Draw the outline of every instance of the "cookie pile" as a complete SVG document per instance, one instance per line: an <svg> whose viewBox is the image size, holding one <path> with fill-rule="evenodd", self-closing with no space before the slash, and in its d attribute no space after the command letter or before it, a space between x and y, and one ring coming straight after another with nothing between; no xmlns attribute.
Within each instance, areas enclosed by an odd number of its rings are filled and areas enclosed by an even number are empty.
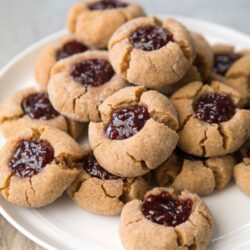
<svg viewBox="0 0 250 250"><path fill-rule="evenodd" d="M34 73L39 87L23 89L4 100L0 106L0 127L7 141L0 152L0 191L7 200L19 206L40 207L52 203L65 192L80 207L93 213L104 215L121 215L120 238L126 250L142 250L206 249L210 241L214 226L213 218L208 208L200 197L225 188L233 176L239 188L250 195L250 110L250 51L236 51L233 47L226 45L211 46L202 35L191 31L174 19L161 20L147 16L138 4L117 0L93 0L76 4L70 8L67 23L70 34L44 48L36 60ZM77 141L85 129L84 124L88 124L89 144L80 145Z"/></svg>

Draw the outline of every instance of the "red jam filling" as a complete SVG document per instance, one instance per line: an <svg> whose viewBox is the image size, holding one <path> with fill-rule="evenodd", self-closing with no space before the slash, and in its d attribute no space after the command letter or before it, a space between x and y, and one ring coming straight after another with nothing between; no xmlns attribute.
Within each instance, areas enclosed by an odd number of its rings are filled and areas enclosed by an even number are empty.
<svg viewBox="0 0 250 250"><path fill-rule="evenodd" d="M158 26L146 26L141 28L140 28L135 31L130 35L129 40L133 47L139 49L146 51L151 51L160 49L171 41L173 41L173 35L166 30Z"/></svg>
<svg viewBox="0 0 250 250"><path fill-rule="evenodd" d="M210 92L208 93L202 94L198 99L194 101L193 105L193 109L197 118L203 121L210 123L219 123L224 122L229 120L234 116L236 108L230 96L226 93L216 93Z"/></svg>
<svg viewBox="0 0 250 250"><path fill-rule="evenodd" d="M192 211L193 201L190 199L181 200L175 199L172 195L167 192L163 191L163 192L157 195L149 195L144 202L141 209L142 212L147 219L155 223L160 224L165 226L174 227L187 221Z"/></svg>
<svg viewBox="0 0 250 250"><path fill-rule="evenodd" d="M21 140L16 147L12 157L9 162L9 166L15 175L21 177L31 177L37 174L42 171L42 169L54 159L54 150L50 143L44 140Z"/></svg>
<svg viewBox="0 0 250 250"><path fill-rule="evenodd" d="M147 108L141 105L134 105L132 106L123 108L118 111L113 113L108 123L105 128L105 136L113 140L122 140L131 137L139 132L143 127L146 122L150 117Z"/></svg>
<svg viewBox="0 0 250 250"><path fill-rule="evenodd" d="M111 65L107 60L97 59L91 59L75 64L72 68L71 75L75 81L79 82L81 84L86 87L90 86L94 87L98 87L104 84L110 80L113 76L115 72L114 71Z"/></svg>

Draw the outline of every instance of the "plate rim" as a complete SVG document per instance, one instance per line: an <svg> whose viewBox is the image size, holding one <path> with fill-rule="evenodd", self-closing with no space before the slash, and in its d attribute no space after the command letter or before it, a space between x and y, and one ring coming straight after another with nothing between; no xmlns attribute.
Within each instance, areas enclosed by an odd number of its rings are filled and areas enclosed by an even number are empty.
<svg viewBox="0 0 250 250"><path fill-rule="evenodd" d="M24 57L36 50L37 48L47 44L48 42L52 41L57 38L68 33L66 27L45 37L35 42L28 46L11 59L8 63L4 64L4 65L0 71L0 81L3 76L10 69L20 60ZM163 14L153 14L156 16L160 18L160 19L164 18L168 18L170 17L179 20L185 24L185 21L193 23L197 23L202 26L211 27L211 28L223 30L229 33L231 33L237 36L243 37L250 42L250 35L227 26L198 18L191 17L179 15ZM44 240L41 239L30 231L24 227L19 223L3 208L0 203L0 214L5 219L15 228L21 233L35 243L44 248L50 250L56 250L57 248L51 245ZM250 246L247 242L246 244Z"/></svg>

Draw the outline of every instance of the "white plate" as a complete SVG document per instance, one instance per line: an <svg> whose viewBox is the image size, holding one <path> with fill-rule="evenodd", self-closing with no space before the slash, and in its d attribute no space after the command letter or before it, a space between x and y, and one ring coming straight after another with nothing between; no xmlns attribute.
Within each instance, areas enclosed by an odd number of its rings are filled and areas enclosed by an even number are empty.
<svg viewBox="0 0 250 250"><path fill-rule="evenodd" d="M113 250L123 249L119 239L118 231L119 225L119 217L107 217L94 215L82 210L73 203L68 197L64 196L51 205L40 209L26 209L12 205L0 196L0 212L10 223L26 236L47 249L64 249ZM250 249L250 214L249 210L250 206L250 198L245 195L238 190L232 183L224 190L206 197L205 199L214 216L216 223L216 227L209 250ZM32 73L35 59L42 46L52 41L65 34L67 31L60 31L36 44L22 53L10 62L0 73L0 100L17 90L27 86L36 84ZM250 48L250 37L228 28L195 19L180 17L175 17L191 29L203 33L210 42L223 42L232 44L240 48ZM3 144L3 139L0 139L0 143Z"/></svg>

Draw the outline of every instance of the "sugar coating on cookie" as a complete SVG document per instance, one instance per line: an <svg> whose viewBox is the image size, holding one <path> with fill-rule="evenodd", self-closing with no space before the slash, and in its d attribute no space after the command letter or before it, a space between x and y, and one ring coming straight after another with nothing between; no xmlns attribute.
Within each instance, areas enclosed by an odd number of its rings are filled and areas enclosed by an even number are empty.
<svg viewBox="0 0 250 250"><path fill-rule="evenodd" d="M199 249L206 249L207 246L211 239L214 224L212 216L209 210L203 201L198 196L187 191L183 191L180 193L168 188L155 188L145 194L144 201L134 200L126 204L123 209L121 214L120 233L121 240L125 248L129 250L137 250L142 249L149 250L153 249L164 250L168 249L169 250L192 248Z"/></svg>
<svg viewBox="0 0 250 250"><path fill-rule="evenodd" d="M8 138L13 136L20 131L28 127L38 127L42 125L50 126L55 127L59 129L68 133L76 139L83 131L84 127L81 123L74 121L68 119L61 115L54 109L49 100L48 95L45 91L37 90L36 88L30 87L19 91L2 101L0 105L0 128L4 136Z"/></svg>
<svg viewBox="0 0 250 250"><path fill-rule="evenodd" d="M249 133L249 127L250 111L240 108L241 106L242 97L238 91L224 84L214 81L209 85L205 85L201 82L194 82L180 89L172 95L171 99L175 108L179 116L180 127L179 131L179 146L182 151L193 155L205 157L211 157L222 156L236 151L245 141Z"/></svg>
<svg viewBox="0 0 250 250"><path fill-rule="evenodd" d="M147 91L142 87L127 87L117 92L105 100L99 109L101 113L102 121L97 123L91 122L89 126L89 140L95 156L100 164L107 170L114 174L125 177L133 177L143 175L158 166L168 158L177 144L178 136L175 131L178 127L178 121L176 113L169 99L156 91Z"/></svg>
<svg viewBox="0 0 250 250"><path fill-rule="evenodd" d="M109 61L108 53L104 51L88 51L81 54L75 55L56 63L51 72L51 78L48 87L49 98L54 108L62 114L71 119L83 122L94 121L100 120L99 106L104 100L118 90L128 86L127 81L123 79L115 73Z"/></svg>
<svg viewBox="0 0 250 250"><path fill-rule="evenodd" d="M154 170L154 175L155 179L160 186L166 187L170 186L179 191L187 190L193 193L200 195L208 195L216 190L220 190L224 188L229 182L231 178L233 173L233 169L236 163L234 157L229 155L220 157L205 158L192 156L185 153L178 149L176 149L172 155L160 166Z"/></svg>
<svg viewBox="0 0 250 250"><path fill-rule="evenodd" d="M68 189L67 192L74 202L81 207L93 213L105 215L115 215L120 214L124 204L134 199L143 199L144 194L149 188L147 181L143 177L131 178L122 178L112 174L107 171L98 163L89 147L84 147L84 157L80 160L77 163L81 171L79 175Z"/></svg>
<svg viewBox="0 0 250 250"><path fill-rule="evenodd" d="M44 126L34 129L29 128L20 132L19 134L6 142L0 152L1 158L0 171L1 169L0 184L0 189L3 196L10 202L20 206L29 207L41 207L51 203L61 196L65 190L74 180L77 176L79 172L75 161L82 157L82 151L79 145L66 133L55 128Z"/></svg>
<svg viewBox="0 0 250 250"><path fill-rule="evenodd" d="M34 74L37 81L43 89L47 89L48 82L50 77L50 73L52 68L55 64L56 62L76 54L85 52L89 48L81 41L77 40L77 38L73 35L67 35L46 46L42 49L36 60L34 70Z"/></svg>
<svg viewBox="0 0 250 250"><path fill-rule="evenodd" d="M113 34L119 27L125 23L130 20L138 17L145 16L145 14L141 6L135 3L129 2L122 0L90 0L90 1L74 4L71 8L68 15L67 26L70 32L74 33L78 39L82 41L91 47L98 48L106 48L109 40Z"/></svg>
<svg viewBox="0 0 250 250"><path fill-rule="evenodd" d="M188 30L178 22L172 19L169 19L162 21L154 17L141 17L128 22L119 28L112 37L109 42L109 48L110 60L116 72L131 82L137 85L141 85L146 87L163 91L169 86L181 80L191 65L194 59L195 53L193 42Z"/></svg>

